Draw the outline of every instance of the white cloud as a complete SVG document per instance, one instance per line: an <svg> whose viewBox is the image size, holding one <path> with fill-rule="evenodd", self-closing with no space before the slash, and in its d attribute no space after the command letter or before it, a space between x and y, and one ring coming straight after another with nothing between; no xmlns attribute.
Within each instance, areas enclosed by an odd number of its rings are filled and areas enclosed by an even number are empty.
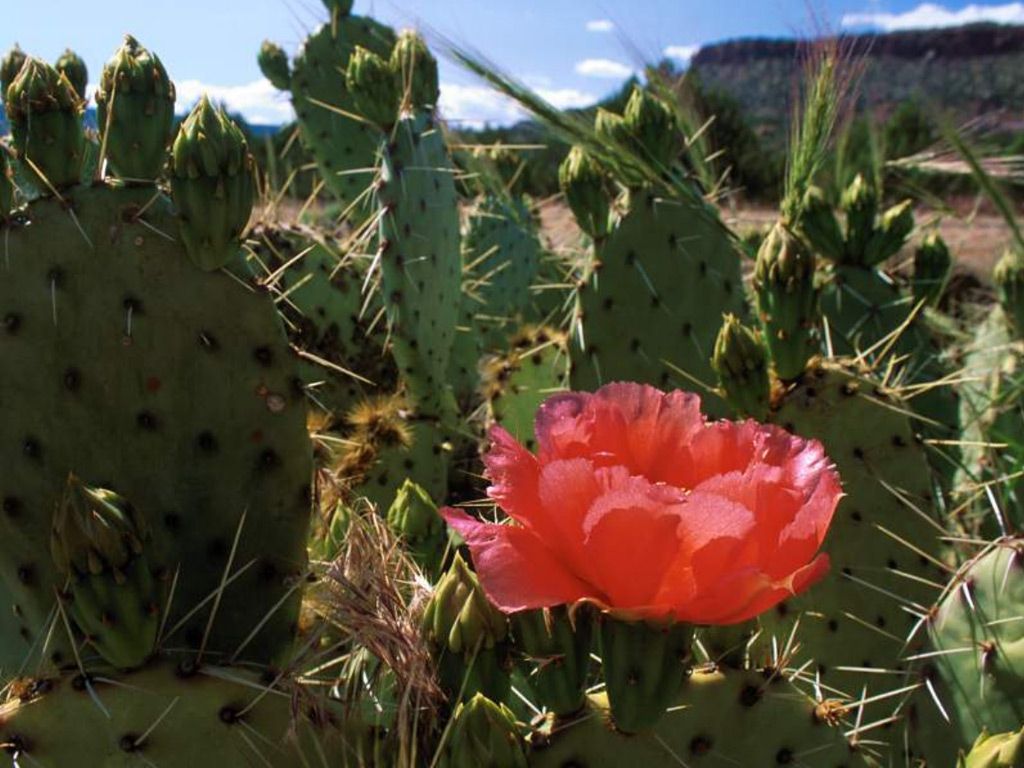
<svg viewBox="0 0 1024 768"><path fill-rule="evenodd" d="M920 28L948 27L980 22L993 22L1007 24L1024 23L1024 2L1012 2L998 5L978 4L970 4L958 10L954 10L934 3L923 3L914 8L903 13L870 12L845 14L840 23L845 27L874 27L887 32L891 31Z"/></svg>
<svg viewBox="0 0 1024 768"><path fill-rule="evenodd" d="M621 79L628 77L634 73L633 69L623 63L609 59L597 58L580 60L575 66L576 73L583 76L600 78Z"/></svg>
<svg viewBox="0 0 1024 768"><path fill-rule="evenodd" d="M479 85L441 84L441 110L445 119L459 127L478 128L486 124L495 125L509 125L525 118L526 114L515 102L487 86ZM536 88L536 93L557 108L563 109L584 107L593 104L598 98L592 94L571 88Z"/></svg>
<svg viewBox="0 0 1024 768"><path fill-rule="evenodd" d="M667 46L664 50L664 55L670 58L676 59L685 62L689 62L701 47L696 45L673 45Z"/></svg>
<svg viewBox="0 0 1024 768"><path fill-rule="evenodd" d="M206 83L196 80L184 80L176 83L177 93L176 110L180 113L188 112L205 92L213 102L225 104L230 112L240 113L248 122L256 124L282 124L294 119L293 109L286 95L274 88L268 80L262 79L248 84L236 86L222 86Z"/></svg>
<svg viewBox="0 0 1024 768"><path fill-rule="evenodd" d="M615 27L614 23L610 20L606 19L598 19L586 22L586 31L594 33L608 33L613 31Z"/></svg>

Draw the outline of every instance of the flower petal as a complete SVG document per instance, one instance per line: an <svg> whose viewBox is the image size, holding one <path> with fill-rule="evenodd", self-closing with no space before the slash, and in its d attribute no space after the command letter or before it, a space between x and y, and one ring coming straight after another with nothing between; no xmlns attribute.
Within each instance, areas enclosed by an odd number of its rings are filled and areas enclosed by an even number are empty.
<svg viewBox="0 0 1024 768"><path fill-rule="evenodd" d="M675 615L678 620L713 625L726 625L740 623L758 616L781 602L803 592L826 575L830 564L827 554L820 554L812 561L784 579L772 580L764 574L756 571L737 572L713 589L702 591L698 599L680 608Z"/></svg>
<svg viewBox="0 0 1024 768"><path fill-rule="evenodd" d="M491 483L487 493L507 514L528 527L534 527L543 516L537 496L537 488L540 466L535 456L527 450L505 429L496 426L488 433L492 444L483 458L487 476Z"/></svg>
<svg viewBox="0 0 1024 768"><path fill-rule="evenodd" d="M471 550L474 566L482 586L489 599L501 610L506 613L527 609L574 603L583 599L605 600L604 595L595 591L568 571L554 554L530 531L516 525L504 525L481 522L454 508L446 507L439 511L448 524L462 536Z"/></svg>
<svg viewBox="0 0 1024 768"><path fill-rule="evenodd" d="M667 569L676 557L680 547L679 533L682 498L676 489L652 485L645 478L625 476L621 471L598 470L605 484L615 484L594 501L583 524L585 566L588 582L597 585L607 596L608 605L622 609L640 609L653 604Z"/></svg>

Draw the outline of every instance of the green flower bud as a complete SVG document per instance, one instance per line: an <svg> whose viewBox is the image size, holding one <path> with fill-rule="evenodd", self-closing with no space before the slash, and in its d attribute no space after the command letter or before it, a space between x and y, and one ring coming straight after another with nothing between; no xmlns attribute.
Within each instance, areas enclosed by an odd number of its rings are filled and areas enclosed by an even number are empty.
<svg viewBox="0 0 1024 768"><path fill-rule="evenodd" d="M794 380L802 374L810 357L816 353L818 346L815 330L817 316L818 292L814 282L816 264L814 256L783 224L778 223L771 230L759 249L755 266L753 283L759 316L765 339L777 376L784 381Z"/></svg>
<svg viewBox="0 0 1024 768"><path fill-rule="evenodd" d="M643 621L632 621L605 614L598 619L600 650L609 706L615 727L621 732L628 734L651 730L671 705L675 704L690 668L693 626L685 623L659 624Z"/></svg>
<svg viewBox="0 0 1024 768"><path fill-rule="evenodd" d="M350 15L354 4L354 0L323 0L324 5L331 13L333 17L343 18Z"/></svg>
<svg viewBox="0 0 1024 768"><path fill-rule="evenodd" d="M570 716L580 711L584 706L592 644L593 608L584 602L570 609L566 606L558 606L548 609L524 610L510 615L510 626L515 645L523 657L521 664L539 703L557 716Z"/></svg>
<svg viewBox="0 0 1024 768"><path fill-rule="evenodd" d="M423 621L424 632L437 660L440 684L452 697L462 691L466 698L480 691L494 700L504 700L510 686L508 668L511 660L507 641L508 625L505 616L486 599L477 577L457 554L452 565L437 584L425 610Z"/></svg>
<svg viewBox="0 0 1024 768"><path fill-rule="evenodd" d="M167 146L171 135L175 101L175 89L158 57L143 47L130 34L104 68L96 96L98 125L103 146L112 169L122 179L139 182L152 182L162 173L167 157Z"/></svg>
<svg viewBox="0 0 1024 768"><path fill-rule="evenodd" d="M254 198L253 161L241 129L219 108L214 108L205 95L182 124L173 146L171 162L171 182L173 199L181 217L181 234L190 257L197 266L208 271L223 267L238 255L238 242L245 229L251 214Z"/></svg>
<svg viewBox="0 0 1024 768"><path fill-rule="evenodd" d="M438 512L437 507L427 492L420 486L407 478L397 492L387 514L387 522L392 531L401 537L417 563L433 581L440 571L448 542L447 527Z"/></svg>
<svg viewBox="0 0 1024 768"><path fill-rule="evenodd" d="M481 694L477 694L469 700L458 704L452 717L450 729L439 764L439 768L527 768L527 762L523 747L523 743L517 730L515 716L505 705L496 703Z"/></svg>
<svg viewBox="0 0 1024 768"><path fill-rule="evenodd" d="M280 46L266 39L262 44L258 56L258 63L262 73L271 83L274 87L280 90L289 90L291 83L291 74L288 56Z"/></svg>
<svg viewBox="0 0 1024 768"><path fill-rule="evenodd" d="M1012 330L1018 338L1024 337L1024 256L1018 250L1007 250L996 265L993 274L999 300Z"/></svg>
<svg viewBox="0 0 1024 768"><path fill-rule="evenodd" d="M82 632L108 662L119 668L133 668L142 664L153 652L157 640L162 596L148 564L146 553L149 531L145 521L127 501L112 491L90 487L71 475L64 496L55 513L51 538L51 552L58 571L68 580L70 593L68 611Z"/></svg>
<svg viewBox="0 0 1024 768"><path fill-rule="evenodd" d="M770 398L770 382L768 372L768 355L762 342L755 332L743 325L735 315L727 313L715 343L711 363L717 375L726 400L739 415L763 421L767 418Z"/></svg>
<svg viewBox="0 0 1024 768"><path fill-rule="evenodd" d="M958 768L1024 768L1024 727L1021 731L990 735L984 728L972 747L970 753L965 756L961 753L958 763Z"/></svg>
<svg viewBox="0 0 1024 768"><path fill-rule="evenodd" d="M417 109L431 110L437 105L439 97L439 79L437 62L420 36L414 30L405 30L399 36L391 55L390 68L398 76L402 97L402 111Z"/></svg>
<svg viewBox="0 0 1024 768"><path fill-rule="evenodd" d="M629 146L630 138L629 131L626 126L624 118L620 115L600 107L596 111L594 127L595 131L600 137L624 147Z"/></svg>
<svg viewBox="0 0 1024 768"><path fill-rule="evenodd" d="M581 229L593 238L600 239L608 233L610 207L606 190L607 179L596 160L582 147L574 146L559 167L559 183L569 205Z"/></svg>
<svg viewBox="0 0 1024 768"><path fill-rule="evenodd" d="M84 131L82 123L83 102L69 82L52 67L44 62L30 57L25 63L7 91L6 109L18 157L27 167L44 191L60 190L80 182L84 153Z"/></svg>
<svg viewBox="0 0 1024 768"><path fill-rule="evenodd" d="M350 57L346 74L346 85L355 100L357 109L368 120L376 125L386 128L394 124L397 117L400 100L399 83L390 64L378 55L358 45Z"/></svg>
<svg viewBox="0 0 1024 768"><path fill-rule="evenodd" d="M16 78L28 57L16 43L14 46L0 62L0 99L6 101L7 90Z"/></svg>
<svg viewBox="0 0 1024 768"><path fill-rule="evenodd" d="M875 230L875 221L878 205L878 195L874 185L869 182L859 173L842 195L840 205L846 216L846 262L866 265L865 258L869 242Z"/></svg>
<svg viewBox="0 0 1024 768"><path fill-rule="evenodd" d="M5 150L0 145L0 224L9 217L14 208L14 202L15 188L13 182L13 175L8 156Z"/></svg>
<svg viewBox="0 0 1024 768"><path fill-rule="evenodd" d="M882 214L877 228L872 235L869 241L861 263L866 266L871 266L882 262L899 252L905 244L914 227L913 203L909 198L890 208Z"/></svg>
<svg viewBox="0 0 1024 768"><path fill-rule="evenodd" d="M817 254L835 262L840 262L844 259L845 240L838 220L830 203L826 200L822 191L812 185L806 192L799 212L797 226L799 233Z"/></svg>
<svg viewBox="0 0 1024 768"><path fill-rule="evenodd" d="M626 132L632 137L634 146L638 147L647 161L658 167L665 167L672 164L682 145L682 138L679 132L675 114L663 101L642 87L635 86L626 105L623 115L623 121Z"/></svg>
<svg viewBox="0 0 1024 768"><path fill-rule="evenodd" d="M923 301L927 305L936 305L944 292L952 272L953 262L950 252L941 236L936 232L926 236L916 250L914 258L913 289L915 304Z"/></svg>
<svg viewBox="0 0 1024 768"><path fill-rule="evenodd" d="M88 71L84 60L76 53L69 48L59 57L55 64L55 69L67 78L81 99L84 99L88 80Z"/></svg>

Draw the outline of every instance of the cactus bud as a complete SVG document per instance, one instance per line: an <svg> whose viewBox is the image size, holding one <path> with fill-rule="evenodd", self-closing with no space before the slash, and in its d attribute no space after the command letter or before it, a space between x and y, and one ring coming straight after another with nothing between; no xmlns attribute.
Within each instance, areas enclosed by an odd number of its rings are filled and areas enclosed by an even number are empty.
<svg viewBox="0 0 1024 768"><path fill-rule="evenodd" d="M158 57L143 47L130 34L104 68L96 96L98 124L102 143L111 167L120 178L131 181L151 182L159 176L165 164L174 115L175 89Z"/></svg>
<svg viewBox="0 0 1024 768"><path fill-rule="evenodd" d="M14 46L0 62L0 100L6 101L7 97L7 90L16 78L28 57L26 55L16 43Z"/></svg>
<svg viewBox="0 0 1024 768"><path fill-rule="evenodd" d="M324 5L331 13L333 17L338 17L343 18L350 15L354 4L354 0L323 0Z"/></svg>
<svg viewBox="0 0 1024 768"><path fill-rule="evenodd" d="M55 513L51 538L51 551L57 570L69 581L70 597L68 611L82 632L108 662L119 668L133 668L142 664L153 652L157 639L161 601L158 586L152 575L145 553L149 532L144 520L125 500L112 491L90 487L71 475L63 498Z"/></svg>
<svg viewBox="0 0 1024 768"><path fill-rule="evenodd" d="M469 700L458 704L452 717L450 729L439 763L439 768L477 768L482 765L491 768L527 768L527 762L520 737L517 731L515 716L505 705L496 703L481 694L476 694Z"/></svg>
<svg viewBox="0 0 1024 768"><path fill-rule="evenodd" d="M797 218L799 232L812 249L819 255L835 262L840 262L844 257L845 243L839 222L830 203L826 199L818 187L810 186L805 194Z"/></svg>
<svg viewBox="0 0 1024 768"><path fill-rule="evenodd" d="M783 381L793 380L802 374L809 359L817 350L815 327L817 312L818 292L814 283L815 257L782 223L777 223L771 230L759 249L755 266L753 283L760 322L776 374Z"/></svg>
<svg viewBox="0 0 1024 768"><path fill-rule="evenodd" d="M588 604L579 604L570 611L565 605L552 608L520 611L510 615L511 633L517 648L524 657L524 670L539 703L558 716L569 716L581 710L584 705L592 642L593 610Z"/></svg>
<svg viewBox="0 0 1024 768"><path fill-rule="evenodd" d="M88 71L84 60L75 52L68 48L58 59L54 65L56 70L67 78L81 99L84 99L88 82Z"/></svg>
<svg viewBox="0 0 1024 768"><path fill-rule="evenodd" d="M762 342L755 332L743 325L734 314L726 314L714 346L712 366L717 374L726 400L738 414L763 421L767 418L770 395L770 384L768 372L768 355Z"/></svg>
<svg viewBox="0 0 1024 768"><path fill-rule="evenodd" d="M868 245L875 229L875 221L878 205L878 196L873 184L868 181L859 173L850 185L842 194L840 206L846 215L846 253L845 260L850 263L866 265L864 260Z"/></svg>
<svg viewBox="0 0 1024 768"><path fill-rule="evenodd" d="M574 146L559 168L559 182L568 203L581 229L593 238L600 239L608 233L610 208L605 188L606 178L598 163L583 147Z"/></svg>
<svg viewBox="0 0 1024 768"><path fill-rule="evenodd" d="M1024 256L1018 250L1007 250L996 265L993 274L999 300L1011 329L1018 338L1024 337Z"/></svg>
<svg viewBox="0 0 1024 768"><path fill-rule="evenodd" d="M958 763L958 768L1024 768L1024 727L1020 731L991 735L984 728L976 740L969 754L965 756L961 753Z"/></svg>
<svg viewBox="0 0 1024 768"><path fill-rule="evenodd" d="M621 732L629 734L650 730L661 719L668 707L675 703L690 667L693 626L685 623L662 624L616 618L609 613L599 617L600 652L609 706L615 727Z"/></svg>
<svg viewBox="0 0 1024 768"><path fill-rule="evenodd" d="M336 559L343 549L355 512L343 502L339 501L335 506L325 527L320 534L312 538L309 545L310 555L313 559L330 562Z"/></svg>
<svg viewBox="0 0 1024 768"><path fill-rule="evenodd" d="M394 124L397 117L400 100L399 83L389 63L378 55L358 45L350 57L346 74L347 88L355 100L357 109L369 121L381 127L388 127Z"/></svg>
<svg viewBox="0 0 1024 768"><path fill-rule="evenodd" d="M878 225L869 241L861 263L866 266L871 266L882 262L899 252L905 244L914 227L913 203L910 199L901 202L890 208L882 214Z"/></svg>
<svg viewBox="0 0 1024 768"><path fill-rule="evenodd" d="M599 137L622 146L629 146L630 137L624 119L621 115L599 107L595 116L594 128Z"/></svg>
<svg viewBox="0 0 1024 768"><path fill-rule="evenodd" d="M281 47L269 40L265 40L262 44L258 56L258 63L262 73L277 90L289 90L291 83L291 74L289 62L287 55Z"/></svg>
<svg viewBox="0 0 1024 768"><path fill-rule="evenodd" d="M635 86L626 105L623 115L624 127L633 140L633 144L639 148L647 161L660 168L671 165L682 145L674 113L661 99L640 86Z"/></svg>
<svg viewBox="0 0 1024 768"><path fill-rule="evenodd" d="M421 37L414 30L405 30L399 36L391 55L390 68L399 78L402 97L402 112L414 109L431 109L437 105L439 97L439 79L437 62Z"/></svg>
<svg viewBox="0 0 1024 768"><path fill-rule="evenodd" d="M205 95L182 124L173 146L171 165L171 180L173 200L181 216L181 234L191 259L199 268L210 271L224 266L238 255L238 241L245 229L251 214L254 198L253 161L241 129L219 108L214 108Z"/></svg>
<svg viewBox="0 0 1024 768"><path fill-rule="evenodd" d="M480 692L495 700L504 700L510 686L508 669L510 658L507 640L508 626L504 615L486 599L477 577L457 554L450 568L438 582L426 607L423 619L424 632L438 663L438 672L441 685L452 697L462 691L466 698Z"/></svg>
<svg viewBox="0 0 1024 768"><path fill-rule="evenodd" d="M15 189L12 178L13 175L10 166L8 155L3 146L0 146L0 223L8 219L14 208L14 197Z"/></svg>
<svg viewBox="0 0 1024 768"><path fill-rule="evenodd" d="M78 183L80 179L84 153L84 132L82 121L83 102L66 78L62 77L52 66L31 57L25 63L7 91L7 113L18 157L38 180L43 190L59 190Z"/></svg>
<svg viewBox="0 0 1024 768"><path fill-rule="evenodd" d="M437 507L427 492L420 486L407 478L397 492L387 514L387 522L392 531L401 537L415 560L431 580L435 579L440 571L447 545L447 527L438 512Z"/></svg>
<svg viewBox="0 0 1024 768"><path fill-rule="evenodd" d="M939 233L931 233L925 237L914 253L913 294L916 303L923 302L927 305L937 305L944 292L952 271L953 262L948 248Z"/></svg>

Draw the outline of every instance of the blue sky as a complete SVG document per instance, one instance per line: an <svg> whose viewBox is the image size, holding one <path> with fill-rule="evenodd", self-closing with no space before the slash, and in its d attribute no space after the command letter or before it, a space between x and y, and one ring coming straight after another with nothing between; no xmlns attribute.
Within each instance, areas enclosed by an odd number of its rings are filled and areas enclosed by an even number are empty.
<svg viewBox="0 0 1024 768"><path fill-rule="evenodd" d="M979 19L1024 24L1024 2L968 3L950 0L944 3L923 3L913 0L549 0L356 0L356 13L371 15L395 26L416 26L426 33L473 46L500 67L533 86L559 106L583 106L608 93L644 61L671 54L683 62L701 44L741 36L806 36L822 30L891 29L950 25ZM205 89L256 122L280 122L290 117L288 101L263 81L254 57L263 38L272 38L293 53L306 33L327 16L319 0L94 0L90 2L38 0L5 4L0 32L0 50L18 41L26 51L52 61L69 44L87 60L93 82L123 33L129 31L160 55L179 88L179 106L186 109ZM508 122L516 118L515 110L453 64L442 61L443 105L448 120Z"/></svg>

